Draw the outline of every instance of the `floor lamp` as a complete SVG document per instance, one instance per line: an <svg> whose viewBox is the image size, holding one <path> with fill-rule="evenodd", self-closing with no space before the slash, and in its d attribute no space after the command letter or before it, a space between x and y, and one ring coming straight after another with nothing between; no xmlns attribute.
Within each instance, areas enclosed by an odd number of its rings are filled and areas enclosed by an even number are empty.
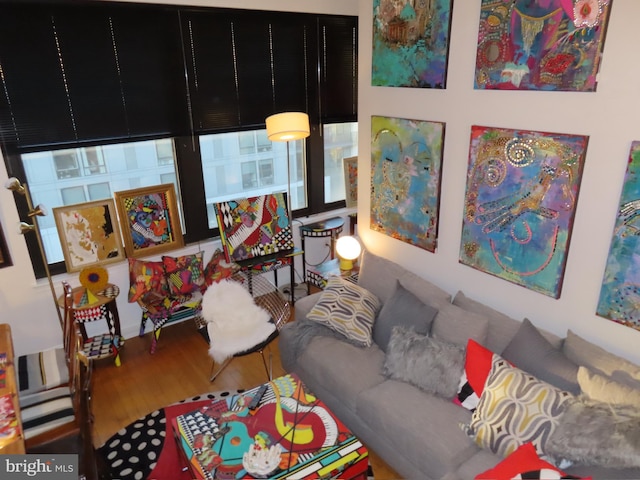
<svg viewBox="0 0 640 480"><path fill-rule="evenodd" d="M310 135L309 117L306 113L300 112L285 112L272 115L266 118L266 126L268 139L273 142L286 142L287 152L287 171L288 175L287 190L287 205L289 221L293 221L291 202L291 175L289 142L305 138Z"/></svg>
<svg viewBox="0 0 640 480"><path fill-rule="evenodd" d="M40 230L37 217L47 215L47 211L45 207L40 204L34 207L29 189L25 183L21 183L17 178L11 177L5 182L5 187L15 193L25 196L27 204L28 210L27 216L33 219L33 224L29 224L25 222L19 223L19 233L23 235L31 231L35 232L39 249L44 265L45 271L49 284L61 327L63 326L63 318L58 303L48 264L48 260L46 255Z"/></svg>

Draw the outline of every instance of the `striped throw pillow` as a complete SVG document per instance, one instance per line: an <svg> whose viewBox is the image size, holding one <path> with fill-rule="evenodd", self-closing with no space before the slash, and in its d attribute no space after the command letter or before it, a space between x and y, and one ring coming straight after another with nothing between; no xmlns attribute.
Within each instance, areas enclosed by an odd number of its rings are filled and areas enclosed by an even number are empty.
<svg viewBox="0 0 640 480"><path fill-rule="evenodd" d="M324 291L316 304L307 315L307 318L325 325L340 333L355 343L369 347L372 343L372 331L374 322L381 305L379 299L372 293L362 287L347 281L340 276L332 276L328 281Z"/></svg>

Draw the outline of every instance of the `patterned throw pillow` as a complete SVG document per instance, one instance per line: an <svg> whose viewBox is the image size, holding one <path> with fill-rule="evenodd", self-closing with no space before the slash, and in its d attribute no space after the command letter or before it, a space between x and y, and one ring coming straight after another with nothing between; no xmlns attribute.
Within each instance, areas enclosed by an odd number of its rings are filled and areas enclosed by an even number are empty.
<svg viewBox="0 0 640 480"><path fill-rule="evenodd" d="M145 261L129 258L128 260L130 285L128 295L128 300L131 304L139 300L146 305L160 305L168 295L169 291L166 283L165 274L162 262L156 261Z"/></svg>
<svg viewBox="0 0 640 480"><path fill-rule="evenodd" d="M379 299L371 292L338 276L332 276L328 281L326 286L317 303L307 315L308 319L321 323L333 329L353 341L367 347L372 344L372 329L380 304Z"/></svg>
<svg viewBox="0 0 640 480"><path fill-rule="evenodd" d="M214 283L217 283L224 279L228 278L241 269L236 263L231 263L227 262L224 253L221 249L216 249L207 265L204 267L204 288L210 286Z"/></svg>
<svg viewBox="0 0 640 480"><path fill-rule="evenodd" d="M204 284L203 261L203 251L198 253L179 257L162 256L162 261L170 292L172 296L178 296L190 294L201 289Z"/></svg>
<svg viewBox="0 0 640 480"><path fill-rule="evenodd" d="M560 417L568 405L568 401L574 397L569 393L552 386L521 370L510 365L507 361L496 355L479 403L466 430L480 447L490 450L494 453L506 457L523 444L530 442L535 446L538 453L543 455L545 445L558 424Z"/></svg>
<svg viewBox="0 0 640 480"><path fill-rule="evenodd" d="M493 364L494 353L472 339L469 338L466 351L465 364L459 383L457 392L453 402L473 412L477 407L485 385Z"/></svg>
<svg viewBox="0 0 640 480"><path fill-rule="evenodd" d="M555 467L555 466L539 458L535 448L531 443L526 443L521 446L502 461L492 468L476 476L474 480L487 480L542 479L548 480L577 479L580 477L568 475ZM584 478L584 480L589 480L590 478Z"/></svg>

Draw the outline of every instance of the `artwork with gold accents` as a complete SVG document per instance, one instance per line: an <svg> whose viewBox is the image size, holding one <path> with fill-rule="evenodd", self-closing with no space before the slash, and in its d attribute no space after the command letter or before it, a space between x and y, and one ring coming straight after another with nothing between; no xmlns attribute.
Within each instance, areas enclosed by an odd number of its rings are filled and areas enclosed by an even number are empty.
<svg viewBox="0 0 640 480"><path fill-rule="evenodd" d="M476 62L475 88L480 89L575 91L595 91L607 26L611 0L482 0L479 26Z"/></svg>
<svg viewBox="0 0 640 480"><path fill-rule="evenodd" d="M635 329L640 330L640 141L633 141L631 147L625 177L605 271L596 314L600 316Z"/></svg>
<svg viewBox="0 0 640 480"><path fill-rule="evenodd" d="M431 88L445 89L446 84L451 18L452 0L373 0L372 86Z"/></svg>
<svg viewBox="0 0 640 480"><path fill-rule="evenodd" d="M460 263L555 298L560 296L563 277L588 140L586 136L473 126L471 132L462 235L459 259Z"/></svg>
<svg viewBox="0 0 640 480"><path fill-rule="evenodd" d="M437 239L443 148L445 123L439 122L402 119L378 116L372 116L372 125L371 229L432 252L436 251Z"/></svg>

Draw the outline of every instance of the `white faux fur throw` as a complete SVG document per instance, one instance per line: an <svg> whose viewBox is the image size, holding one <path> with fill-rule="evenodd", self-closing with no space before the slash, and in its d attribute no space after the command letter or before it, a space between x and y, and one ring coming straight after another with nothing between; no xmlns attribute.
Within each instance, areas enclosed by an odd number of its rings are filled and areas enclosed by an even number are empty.
<svg viewBox="0 0 640 480"><path fill-rule="evenodd" d="M207 328L210 340L209 353L216 363L221 363L230 356L248 349L267 339L274 331L276 327L270 320L270 314L264 309L256 305L250 293L240 283L229 280L225 280L218 283L214 283L206 289L202 302L202 315L207 323Z"/></svg>

